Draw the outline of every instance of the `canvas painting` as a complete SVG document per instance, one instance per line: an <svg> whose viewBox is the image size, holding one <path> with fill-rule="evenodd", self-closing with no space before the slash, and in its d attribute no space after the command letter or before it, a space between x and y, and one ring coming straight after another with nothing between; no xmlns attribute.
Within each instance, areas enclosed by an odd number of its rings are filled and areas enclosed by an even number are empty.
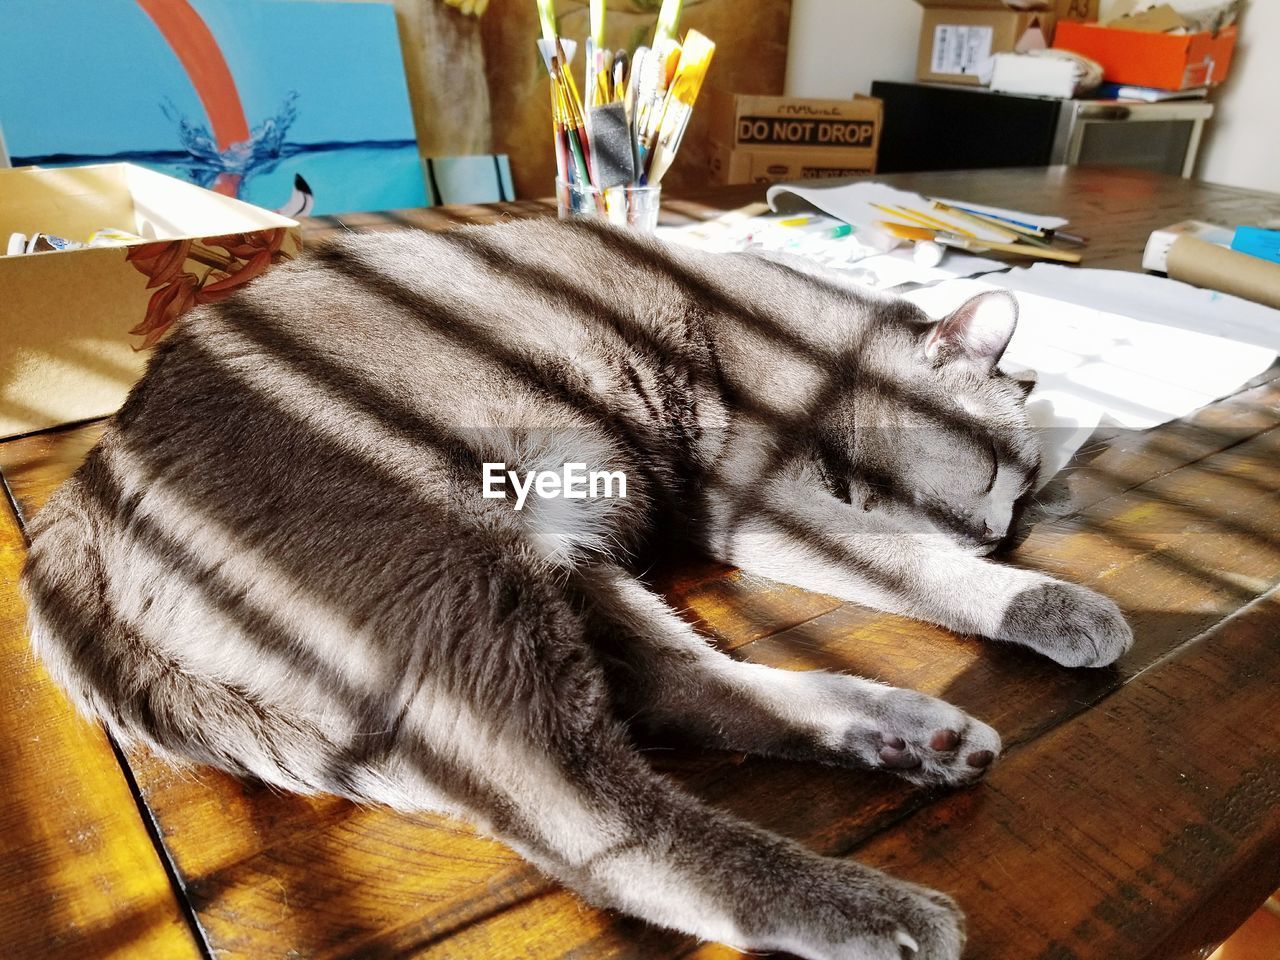
<svg viewBox="0 0 1280 960"><path fill-rule="evenodd" d="M0 125L13 164L50 166L128 160L292 216L425 206L427 198L392 5L298 0L4 0L5 29L0 32Z"/></svg>

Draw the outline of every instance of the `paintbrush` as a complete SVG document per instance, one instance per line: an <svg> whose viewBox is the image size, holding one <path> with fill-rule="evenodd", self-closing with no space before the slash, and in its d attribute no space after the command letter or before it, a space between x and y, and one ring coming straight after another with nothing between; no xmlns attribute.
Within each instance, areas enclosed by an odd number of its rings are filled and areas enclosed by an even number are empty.
<svg viewBox="0 0 1280 960"><path fill-rule="evenodd" d="M1088 238L1069 233L1060 228L1045 228L1006 217L961 207L935 200L934 203L943 207L954 215L965 215L989 226L994 229L1002 229L1015 232L1023 241L1046 243L1055 240L1059 240L1073 246L1085 246L1088 242Z"/></svg>
<svg viewBox="0 0 1280 960"><path fill-rule="evenodd" d="M558 179L564 183L569 183L568 152L563 114L559 102L558 87L554 77L549 74L549 82L553 121L553 136L555 145L557 174Z"/></svg>
<svg viewBox="0 0 1280 960"><path fill-rule="evenodd" d="M584 186L589 185L590 178L583 148L586 140L585 132L580 130L572 118L565 90L561 84L555 86L555 97L563 123L563 130L567 156L573 168L569 182L577 182ZM553 61L557 75L559 72L558 61Z"/></svg>
<svg viewBox="0 0 1280 960"><path fill-rule="evenodd" d="M681 14L683 0L663 0L659 15L655 27L653 46L657 47L661 40L675 40L679 21Z"/></svg>
<svg viewBox="0 0 1280 960"><path fill-rule="evenodd" d="M931 203L934 208L942 211L954 218L982 228L990 233L994 234L1000 242L1014 242L1030 234L1017 232L987 219L975 216L965 211L937 200L932 200Z"/></svg>
<svg viewBox="0 0 1280 960"><path fill-rule="evenodd" d="M685 39L677 70L664 103L657 140L647 166L645 178L649 185L658 184L673 162L680 146L696 100L715 51L715 43L696 30L690 30Z"/></svg>
<svg viewBox="0 0 1280 960"><path fill-rule="evenodd" d="M612 68L612 90L614 102L623 102L625 98L625 92L628 75L629 60L625 50L620 49L615 53Z"/></svg>
<svg viewBox="0 0 1280 960"><path fill-rule="evenodd" d="M572 73L568 68L563 46L557 37L556 45L558 57L552 61L568 108L568 118L577 135L584 162L582 173L585 182L589 182L590 159L588 139L586 133L586 125L581 102Z"/></svg>
<svg viewBox="0 0 1280 960"><path fill-rule="evenodd" d="M590 131L589 109L596 103L598 77L597 62L597 51L593 37L588 36L585 41L584 87L586 95L583 103L587 113L587 130Z"/></svg>
<svg viewBox="0 0 1280 960"><path fill-rule="evenodd" d="M554 44L557 37L556 21L553 0L537 0L537 10L544 40L550 45Z"/></svg>
<svg viewBox="0 0 1280 960"><path fill-rule="evenodd" d="M649 157L659 133L667 92L677 70L681 53L680 44L671 40L661 42L659 46L654 48L646 62L646 74L641 79L637 107L638 113L633 119L636 129L638 171L647 169Z"/></svg>
<svg viewBox="0 0 1280 960"><path fill-rule="evenodd" d="M591 37L597 50L604 48L604 41L606 6L605 0L590 0L589 4Z"/></svg>

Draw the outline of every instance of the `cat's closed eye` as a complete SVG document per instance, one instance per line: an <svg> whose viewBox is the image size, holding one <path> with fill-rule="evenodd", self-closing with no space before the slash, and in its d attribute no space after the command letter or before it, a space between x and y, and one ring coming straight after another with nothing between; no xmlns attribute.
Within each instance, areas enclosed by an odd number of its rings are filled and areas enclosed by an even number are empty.
<svg viewBox="0 0 1280 960"><path fill-rule="evenodd" d="M988 454L991 462L989 478L983 492L987 494L991 493L995 486L996 481L998 477L1000 463L999 458L999 454L994 441L988 441Z"/></svg>

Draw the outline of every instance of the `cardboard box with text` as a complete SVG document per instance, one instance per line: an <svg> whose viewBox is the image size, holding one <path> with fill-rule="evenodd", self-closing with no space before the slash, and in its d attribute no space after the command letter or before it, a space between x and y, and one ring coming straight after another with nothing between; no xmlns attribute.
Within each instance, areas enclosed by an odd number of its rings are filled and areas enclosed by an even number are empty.
<svg viewBox="0 0 1280 960"><path fill-rule="evenodd" d="M1044 46L1052 41L1057 6L1068 12L1082 8L1063 0L1057 5L1048 0L1039 0L1037 9L1012 9L1001 0L916 0L924 9L918 54L916 78L923 81L978 85L989 75L992 57L999 53L1010 53L1027 47Z"/></svg>
<svg viewBox="0 0 1280 960"><path fill-rule="evenodd" d="M846 100L732 94L710 89L707 108L710 139L720 145L732 148L768 149L807 148L817 150L878 150L882 118L882 104L877 98L856 96Z"/></svg>
<svg viewBox="0 0 1280 960"><path fill-rule="evenodd" d="M883 106L879 99L857 95L849 100L742 95L710 90L708 112L713 147L710 168L712 181L719 184L768 182L842 176L874 172L881 134Z"/></svg>
<svg viewBox="0 0 1280 960"><path fill-rule="evenodd" d="M868 149L818 150L805 148L775 149L734 148L713 143L710 166L710 180L714 184L768 183L853 176L875 173L876 153Z"/></svg>

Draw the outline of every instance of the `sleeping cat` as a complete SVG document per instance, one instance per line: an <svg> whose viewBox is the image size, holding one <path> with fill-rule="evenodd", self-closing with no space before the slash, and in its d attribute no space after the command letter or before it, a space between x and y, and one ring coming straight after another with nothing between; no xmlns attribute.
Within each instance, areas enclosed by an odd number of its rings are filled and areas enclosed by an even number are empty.
<svg viewBox="0 0 1280 960"><path fill-rule="evenodd" d="M328 792L399 809L451 811L501 838L590 901L707 939L816 959L958 958L962 918L950 898L844 859L830 859L706 806L651 769L630 740L628 725L681 733L713 748L896 771L916 784L967 784L981 777L1001 749L995 730L939 699L850 676L770 669L718 653L629 570L660 534L767 578L1033 648L1067 666L1104 666L1127 649L1132 635L1113 602L1077 586L987 560L1037 477L1037 444L1023 413L1026 387L995 368L1017 322L1009 294L980 295L937 323L903 300L850 291L767 259L691 252L593 223L518 222L441 234L411 232L350 237L275 270L224 303L199 309L162 346L99 445L35 519L25 578L34 648L81 709L103 720L115 737L302 792ZM515 498L497 481L485 497L487 463L524 477L569 465L626 476L626 494Z"/></svg>

